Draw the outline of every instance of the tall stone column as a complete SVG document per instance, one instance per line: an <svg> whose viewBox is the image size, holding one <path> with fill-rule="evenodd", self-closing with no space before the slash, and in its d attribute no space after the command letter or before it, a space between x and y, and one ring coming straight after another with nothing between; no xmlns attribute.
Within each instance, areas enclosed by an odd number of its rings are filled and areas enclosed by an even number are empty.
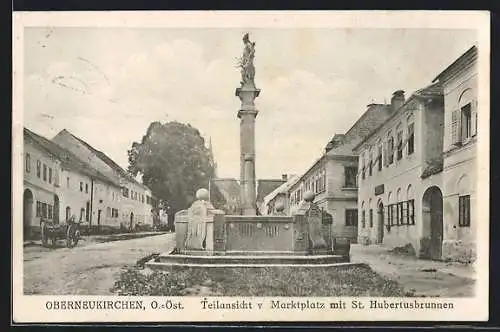
<svg viewBox="0 0 500 332"><path fill-rule="evenodd" d="M253 63L255 54L255 42L250 41L248 32L243 37L244 48L242 57L239 60L239 66L241 70L241 87L237 88L235 93L242 103L237 115L240 120L240 188L241 202L244 215L256 215L256 188L255 165L255 122L258 112L254 103L255 98L259 95L261 89L257 89L254 82L255 74L255 68Z"/></svg>
<svg viewBox="0 0 500 332"><path fill-rule="evenodd" d="M240 121L240 172L241 202L243 209L243 214L248 215L256 215L256 187L255 164L255 120L259 111L255 107L254 102L255 98L259 95L260 91L253 86L245 86L236 89L236 95L241 99L241 107L237 114Z"/></svg>

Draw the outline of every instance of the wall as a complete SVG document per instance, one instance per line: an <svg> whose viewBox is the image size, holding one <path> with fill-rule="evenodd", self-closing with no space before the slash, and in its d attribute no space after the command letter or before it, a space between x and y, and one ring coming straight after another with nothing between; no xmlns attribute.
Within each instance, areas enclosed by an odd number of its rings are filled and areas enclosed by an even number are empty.
<svg viewBox="0 0 500 332"><path fill-rule="evenodd" d="M427 105L423 114L425 126L423 127L424 133L423 137L425 141L423 152L424 161L426 161L442 157L443 149L444 127L444 108L442 104L436 102L431 105Z"/></svg>
<svg viewBox="0 0 500 332"><path fill-rule="evenodd" d="M58 191L60 199L60 221L66 221L66 210L68 206L70 209L70 214L75 216L76 221L86 221L86 216L87 202L90 203L91 195L92 180L87 176L80 173L69 170L63 170L61 173L61 184ZM83 182L83 190L80 192L80 182ZM85 185L88 185L88 192L85 191ZM82 217L81 215L81 209L85 209ZM67 182L69 177L69 183Z"/></svg>
<svg viewBox="0 0 500 332"><path fill-rule="evenodd" d="M114 227L119 227L120 224L125 227L134 227L139 223L143 224L153 220L150 212L151 206L147 204L145 195L147 190L142 186L122 177L118 172L106 163L81 142L66 131L62 131L53 138L53 141L69 150L103 174L109 177L119 183L124 187L128 188L128 197L124 197L122 193L119 194L119 215L118 219L110 218L104 220ZM106 216L108 206L101 204L97 199L97 205L93 212L93 220L97 221L97 212L100 207ZM137 193L137 196L131 196L132 192Z"/></svg>
<svg viewBox="0 0 500 332"><path fill-rule="evenodd" d="M430 137L426 135L429 131L426 125L426 114L432 114L432 120L439 111L425 108L424 104L420 102L408 103L405 109L401 110L399 114L392 118L360 148L359 169L368 164L369 152L375 152L377 144L386 142L389 132L395 138L394 160L392 164L384 164L381 171L375 166L371 177L367 170L364 180L360 172L358 176L359 189L358 208L359 227L358 235L360 243L368 244L379 243L382 239L382 244L391 248L411 244L416 254L420 251L420 240L423 234L422 217L422 196L425 189L430 186L435 185L442 188L441 175L433 176L423 182L421 176L423 169L423 159L429 154L426 150L429 145L439 145L440 137L436 135ZM387 227L388 212L386 207L390 204L406 201L414 198L415 225L402 225ZM408 118L412 119L414 126L415 140L413 154L408 154L408 146L404 146L401 160L397 160L397 138L396 130L399 124L403 131L403 141L408 135ZM384 219L379 221L377 210L380 203L384 205ZM369 209L373 209L373 226L369 227ZM375 195L375 188L382 185L384 189L382 194ZM365 211L365 227L363 227L362 219L363 211ZM383 148L383 155L388 151Z"/></svg>
<svg viewBox="0 0 500 332"><path fill-rule="evenodd" d="M23 162L24 178L23 185L24 183L23 194L27 188L31 193L33 197L33 201L30 208L31 216L27 221L29 225L27 229L28 233L28 238L30 234L39 232L40 218L36 216L36 202L39 201L54 207L54 197L58 184L57 179L60 172L60 168L58 160L54 158L44 150L34 143L26 139L24 141ZM45 164L47 168L47 178L45 182L43 179L43 165ZM52 183L49 183L48 177L49 173L48 168L52 168ZM37 176L37 161L40 161L41 165L40 172L40 177ZM29 173L26 168L26 157L29 153Z"/></svg>
<svg viewBox="0 0 500 332"><path fill-rule="evenodd" d="M489 222L485 220L479 220L476 208L476 189L477 169L476 165L477 143L477 136L471 139L461 147L456 147L452 145L451 122L451 115L453 110L459 107L458 103L464 91L470 89L472 100L477 100L477 70L475 61L463 68L455 77L445 82L445 121L444 142L445 148L444 171L444 195L443 210L445 223L444 228L443 258L464 261L473 261L476 257L476 225L480 222ZM459 199L460 195L470 195L471 213L471 227L459 227Z"/></svg>

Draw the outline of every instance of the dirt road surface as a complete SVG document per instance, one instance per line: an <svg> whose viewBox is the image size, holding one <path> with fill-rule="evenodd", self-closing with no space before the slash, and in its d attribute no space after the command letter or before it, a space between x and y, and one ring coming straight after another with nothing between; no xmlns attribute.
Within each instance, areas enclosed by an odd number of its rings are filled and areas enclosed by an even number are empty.
<svg viewBox="0 0 500 332"><path fill-rule="evenodd" d="M54 249L26 247L24 251L24 294L52 295L111 295L110 290L123 267L135 265L136 261L152 253L169 252L175 247L175 237L173 233L141 238L103 243L83 244L71 249L65 248Z"/></svg>
<svg viewBox="0 0 500 332"><path fill-rule="evenodd" d="M369 264L372 269L381 275L396 281L404 287L405 291L414 293L415 296L442 297L470 297L475 295L476 278L474 266L451 262L445 262L417 259L411 256L406 256L390 253L387 248L375 245L368 246L364 246L356 244L351 246L351 261L356 262L361 262Z"/></svg>

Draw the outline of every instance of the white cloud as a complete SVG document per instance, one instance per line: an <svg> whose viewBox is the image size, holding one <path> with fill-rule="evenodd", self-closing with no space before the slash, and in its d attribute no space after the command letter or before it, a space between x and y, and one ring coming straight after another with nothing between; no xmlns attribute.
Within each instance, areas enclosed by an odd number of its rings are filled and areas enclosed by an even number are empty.
<svg viewBox="0 0 500 332"><path fill-rule="evenodd" d="M65 127L115 159L123 167L127 166L126 151L134 140L140 140L150 122L175 120L190 123L199 129L205 137L211 136L220 176L239 176L239 121L236 116L240 104L234 93L240 79L234 58L240 51L239 30L189 31L91 30L72 31L58 28L45 51L27 58L29 72L25 82L25 121L28 127L50 137ZM281 173L300 173L318 158L328 140L336 133L345 132L356 120L373 97L379 103L396 88L407 86L418 88L421 82L431 80L436 68L431 59L441 67L448 60L439 54L452 43L440 37L434 45L426 33L420 44L397 42L379 32L347 33L305 32L274 30L257 32L256 85L263 90L255 102L260 111L256 122L257 178L279 177ZM422 43L436 52L422 56ZM31 38L28 32L27 43L36 44L38 36ZM62 85L51 81L58 76L63 76ZM455 56L459 46L449 52ZM403 53L393 45L405 48ZM410 38L403 34L401 40Z"/></svg>

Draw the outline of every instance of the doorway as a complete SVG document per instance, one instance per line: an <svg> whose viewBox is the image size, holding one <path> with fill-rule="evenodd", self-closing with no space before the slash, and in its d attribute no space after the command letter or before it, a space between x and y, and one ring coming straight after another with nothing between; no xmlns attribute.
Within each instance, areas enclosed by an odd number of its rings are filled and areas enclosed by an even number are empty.
<svg viewBox="0 0 500 332"><path fill-rule="evenodd" d="M97 221L97 230L100 231L101 231L101 216L102 210L100 209L98 210Z"/></svg>
<svg viewBox="0 0 500 332"><path fill-rule="evenodd" d="M59 224L59 217L60 219L59 212L59 199L57 195L54 195L54 200L53 217L53 221L55 224Z"/></svg>
<svg viewBox="0 0 500 332"><path fill-rule="evenodd" d="M428 251L425 255L432 260L441 260L442 256L443 230L443 200L441 191L438 187L434 186L426 190L423 196L423 215L422 215L424 224L429 230L429 242Z"/></svg>
<svg viewBox="0 0 500 332"><path fill-rule="evenodd" d="M134 227L133 228L134 224L134 216L133 212L131 212L130 217L130 221L129 230L132 231Z"/></svg>
<svg viewBox="0 0 500 332"><path fill-rule="evenodd" d="M378 245L383 243L384 233L384 207L382 202L380 201L378 205L377 212L377 241Z"/></svg>
<svg viewBox="0 0 500 332"><path fill-rule="evenodd" d="M33 196L32 192L28 189L27 188L24 192L23 197L23 234L24 240L32 239L31 238L31 230L33 210Z"/></svg>

